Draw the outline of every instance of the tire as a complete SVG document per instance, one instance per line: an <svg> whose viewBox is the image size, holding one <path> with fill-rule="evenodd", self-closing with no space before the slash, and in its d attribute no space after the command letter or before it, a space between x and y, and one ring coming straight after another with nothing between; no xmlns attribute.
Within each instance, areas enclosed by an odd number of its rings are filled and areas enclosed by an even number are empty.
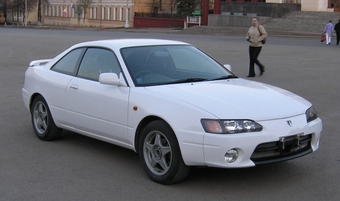
<svg viewBox="0 0 340 201"><path fill-rule="evenodd" d="M46 102L42 96L37 96L33 101L30 108L32 125L35 133L37 137L41 140L48 141L57 139L60 135L62 131L61 129L56 126L51 115L51 113L48 106Z"/></svg>
<svg viewBox="0 0 340 201"><path fill-rule="evenodd" d="M183 160L178 142L176 137L170 126L163 121L159 120L155 120L157 121L150 122L142 131L139 143L139 157L144 170L151 180L157 183L164 184L169 184L178 182L186 178L190 171L190 167L186 166Z"/></svg>

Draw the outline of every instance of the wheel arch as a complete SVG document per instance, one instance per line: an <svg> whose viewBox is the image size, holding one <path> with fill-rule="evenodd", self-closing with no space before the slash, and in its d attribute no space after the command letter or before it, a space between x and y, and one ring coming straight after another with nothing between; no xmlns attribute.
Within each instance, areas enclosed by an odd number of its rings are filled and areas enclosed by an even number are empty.
<svg viewBox="0 0 340 201"><path fill-rule="evenodd" d="M160 120L167 124L171 130L175 133L176 140L178 141L176 134L173 129L168 122L164 120L164 119L157 116L148 116L143 119L142 119L138 125L135 133L134 144L135 151L138 153L139 145L138 141L139 142L141 134L146 125L153 121L158 120Z"/></svg>
<svg viewBox="0 0 340 201"><path fill-rule="evenodd" d="M41 96L44 100L45 98L39 93L35 93L31 95L28 105L29 106L29 110L31 113L31 107L33 102L36 97Z"/></svg>

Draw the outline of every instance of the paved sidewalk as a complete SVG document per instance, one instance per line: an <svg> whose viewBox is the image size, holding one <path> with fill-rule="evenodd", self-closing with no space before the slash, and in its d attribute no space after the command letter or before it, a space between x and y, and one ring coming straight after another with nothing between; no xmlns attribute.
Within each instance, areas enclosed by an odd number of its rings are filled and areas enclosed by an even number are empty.
<svg viewBox="0 0 340 201"><path fill-rule="evenodd" d="M188 34L203 34L222 35L246 35L247 32L249 27L239 27L219 26L195 26L181 31L181 33ZM269 36L286 37L313 37L320 36L320 33L316 32L307 32L279 30L268 27L265 26L267 32Z"/></svg>
<svg viewBox="0 0 340 201"><path fill-rule="evenodd" d="M203 35L223 35L227 36L238 35L245 35L249 27L241 27L219 26L196 26L190 27L186 29L178 28L123 28L125 27L117 28L110 28L88 27L81 27L59 26L44 26L30 25L27 27L12 25L8 25L6 26L0 26L4 28L27 28L50 29L54 29L77 30L81 30L104 31L127 32L139 32L146 33L150 32L155 33L188 34ZM321 34L317 32L308 32L292 31L280 30L274 29L270 27L265 27L267 32L270 37L319 37Z"/></svg>
<svg viewBox="0 0 340 201"><path fill-rule="evenodd" d="M145 33L149 32L160 33L171 33L184 34L207 35L223 35L227 36L238 35L246 35L249 27L241 27L219 26L194 26L186 29L178 28L122 28L104 29L107 30L117 31L136 32L141 32ZM279 30L268 27L265 27L267 32L269 36L274 37L274 36L279 37L319 37L321 34L318 32L309 32L293 31Z"/></svg>
<svg viewBox="0 0 340 201"><path fill-rule="evenodd" d="M297 201L340 201L339 187L340 183L340 157L338 153L340 149L339 123L340 113L336 108L340 108L340 93L336 93L340 87L338 76L340 72L339 63L339 46L333 45L328 46L312 37L302 40L292 38L272 37L261 53L260 59L267 67L266 73L260 77L251 78L252 80L271 84L289 90L306 98L313 103L324 123L324 129L319 151L304 157L287 162L242 169L230 169L198 168L193 171L189 179L177 185L167 186L156 184L150 181L141 169L137 155L132 151L68 132L64 132L62 140L53 142L42 142L36 138L31 125L29 113L22 103L21 91L25 71L29 62L35 59L52 58L73 44L80 42L113 38L146 36L184 41L194 45L204 51L221 63L229 63L237 75L245 79L248 72L248 47L242 28L237 33L241 36L184 35L182 31L171 29L111 29L87 31L77 30L48 30L4 28L0 26L1 37L0 44L0 86L0 131L1 135L0 150L0 201L30 200L35 201L66 200L129 200L148 201L152 198L161 198L161 201L187 200L202 201L224 200ZM119 30L124 31L140 31L135 33L115 32ZM153 31L159 33L138 33L141 31ZM269 37L274 36L269 29ZM201 34L196 30L195 34ZM254 102L254 108L258 103Z"/></svg>

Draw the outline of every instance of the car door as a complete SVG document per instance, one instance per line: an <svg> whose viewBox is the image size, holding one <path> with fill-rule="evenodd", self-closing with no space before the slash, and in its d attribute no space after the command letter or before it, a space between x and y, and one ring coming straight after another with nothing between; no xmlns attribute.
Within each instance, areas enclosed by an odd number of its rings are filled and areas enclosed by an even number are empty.
<svg viewBox="0 0 340 201"><path fill-rule="evenodd" d="M90 136L113 140L117 143L127 143L127 113L129 89L128 87L113 85L105 85L98 82L100 73L111 72L119 75L121 71L119 63L114 53L108 49L98 48L88 48L86 51L80 64L77 76L71 80L66 90L65 102L68 113L67 117L70 126L79 131Z"/></svg>
<svg viewBox="0 0 340 201"><path fill-rule="evenodd" d="M44 98L47 100L55 122L59 125L64 126L67 122L65 115L65 92L67 87L69 83L74 77L76 75L80 60L86 48L76 48L67 53L50 68L45 75L41 76L46 79L45 86L41 86L46 90Z"/></svg>

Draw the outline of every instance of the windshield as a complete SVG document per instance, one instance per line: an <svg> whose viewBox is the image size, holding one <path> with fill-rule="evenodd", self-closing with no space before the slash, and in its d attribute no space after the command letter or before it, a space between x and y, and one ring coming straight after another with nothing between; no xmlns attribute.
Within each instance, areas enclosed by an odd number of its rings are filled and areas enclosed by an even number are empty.
<svg viewBox="0 0 340 201"><path fill-rule="evenodd" d="M210 57L195 47L187 45L165 45L163 46L149 46L125 48L121 50L121 53L135 86L148 86L168 84L173 84L189 82L196 82L212 80L235 78L233 74Z"/></svg>

